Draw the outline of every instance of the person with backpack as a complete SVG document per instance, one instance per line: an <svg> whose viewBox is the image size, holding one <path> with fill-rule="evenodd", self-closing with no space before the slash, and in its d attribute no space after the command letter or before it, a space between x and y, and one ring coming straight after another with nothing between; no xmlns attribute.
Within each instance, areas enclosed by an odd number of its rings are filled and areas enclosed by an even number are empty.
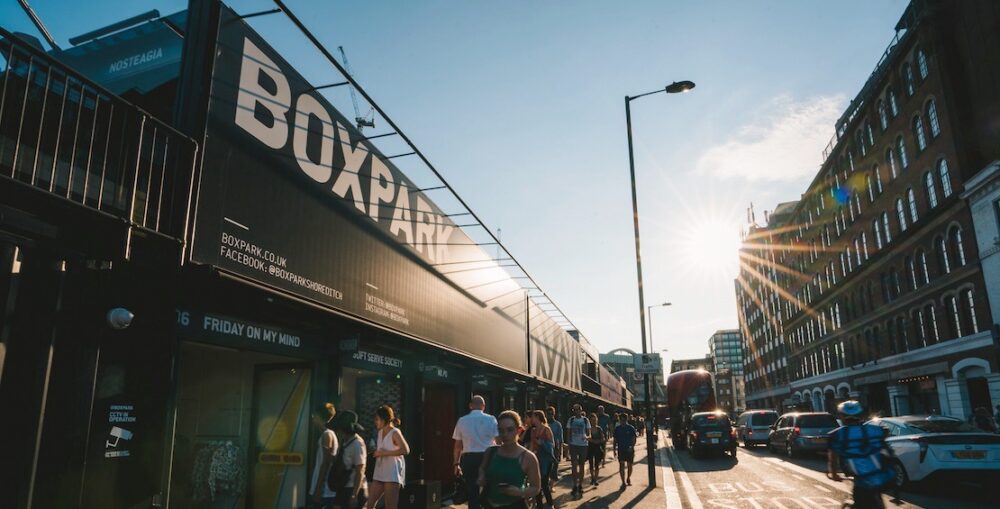
<svg viewBox="0 0 1000 509"><path fill-rule="evenodd" d="M582 495L583 487L584 472L589 448L589 440L591 433L591 426L583 411L582 405L578 403L573 405L573 416L567 422L565 427L569 436L569 444L572 475L574 486L570 494L578 494Z"/></svg>
<svg viewBox="0 0 1000 509"><path fill-rule="evenodd" d="M361 509L366 502L367 486L365 474L367 451L364 441L359 435L364 429L358 423L358 415L348 410L337 414L332 422L332 426L337 436L340 446L338 453L335 457L328 479L328 486L335 494L334 505L342 509Z"/></svg>
<svg viewBox="0 0 1000 509"><path fill-rule="evenodd" d="M854 476L853 491L853 507L859 509L884 509L881 492L894 481L895 475L883 455L893 456L886 442L884 429L876 425L862 423L863 408L857 401L849 400L838 404L837 411L843 425L829 433L828 468L828 478L838 482L842 480L838 472L842 469Z"/></svg>
<svg viewBox="0 0 1000 509"><path fill-rule="evenodd" d="M316 455L310 491L311 495L312 506L318 509L326 509L330 508L334 500L336 493L328 487L327 479L334 459L338 451L338 441L332 426L332 422L336 414L335 406L331 403L327 402L315 409L312 416L313 425L321 432L317 444Z"/></svg>
<svg viewBox="0 0 1000 509"><path fill-rule="evenodd" d="M484 507L491 509L528 509L527 501L539 494L541 482L539 466L536 456L518 443L518 436L523 430L521 418L517 412L508 410L501 413L497 418L500 445L489 448L484 455L477 483L483 490L481 498Z"/></svg>

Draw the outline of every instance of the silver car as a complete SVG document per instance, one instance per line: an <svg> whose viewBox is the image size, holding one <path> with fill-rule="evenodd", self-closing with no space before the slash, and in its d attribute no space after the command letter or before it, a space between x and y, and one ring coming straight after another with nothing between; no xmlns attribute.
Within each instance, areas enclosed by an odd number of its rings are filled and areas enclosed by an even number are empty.
<svg viewBox="0 0 1000 509"><path fill-rule="evenodd" d="M768 449L773 452L783 452L789 457L794 457L804 452L825 452L828 447L828 433L839 426L837 419L831 414L823 412L805 412L801 413L791 413L782 415L771 429L768 440Z"/></svg>
<svg viewBox="0 0 1000 509"><path fill-rule="evenodd" d="M770 428L777 420L779 416L776 411L768 410L751 410L742 413L739 417L736 425L738 437L744 448L750 448L759 444L767 444Z"/></svg>

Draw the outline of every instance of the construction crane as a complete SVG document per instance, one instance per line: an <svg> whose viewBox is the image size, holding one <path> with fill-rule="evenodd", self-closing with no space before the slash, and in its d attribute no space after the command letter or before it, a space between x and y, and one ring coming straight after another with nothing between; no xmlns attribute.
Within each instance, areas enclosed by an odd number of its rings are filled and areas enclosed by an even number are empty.
<svg viewBox="0 0 1000 509"><path fill-rule="evenodd" d="M364 127L374 127L374 107L370 108L367 114L363 116L361 115L358 103L356 92L352 84L349 88L355 114L356 127L360 131L362 131ZM345 52L343 46L338 46L338 49L342 57L343 65L349 76L353 77L353 73Z"/></svg>

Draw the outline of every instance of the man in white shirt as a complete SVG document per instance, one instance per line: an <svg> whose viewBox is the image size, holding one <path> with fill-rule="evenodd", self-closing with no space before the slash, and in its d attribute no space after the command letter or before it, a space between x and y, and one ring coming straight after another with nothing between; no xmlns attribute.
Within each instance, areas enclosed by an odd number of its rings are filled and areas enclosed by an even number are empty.
<svg viewBox="0 0 1000 509"><path fill-rule="evenodd" d="M462 475L465 481L468 494L468 509L480 509L479 490L477 483L479 468L484 456L486 449L493 445L498 434L496 417L485 413L485 401L480 395L474 395L469 404L470 412L458 420L453 435L454 442L453 456L456 475Z"/></svg>
<svg viewBox="0 0 1000 509"><path fill-rule="evenodd" d="M583 489L584 467L586 463L589 441L591 434L591 426L580 404L573 404L573 415L567 422L565 427L568 434L571 464L574 487L571 493L582 495Z"/></svg>

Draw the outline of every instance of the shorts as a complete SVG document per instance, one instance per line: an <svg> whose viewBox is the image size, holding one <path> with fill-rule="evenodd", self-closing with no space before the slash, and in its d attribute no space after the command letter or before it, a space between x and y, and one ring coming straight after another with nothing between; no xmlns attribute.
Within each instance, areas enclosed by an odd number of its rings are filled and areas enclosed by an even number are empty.
<svg viewBox="0 0 1000 509"><path fill-rule="evenodd" d="M588 445L569 445L570 453L570 458L573 463L583 463L586 461L588 450Z"/></svg>
<svg viewBox="0 0 1000 509"><path fill-rule="evenodd" d="M618 462L634 462L634 447L629 447L627 448L618 448L617 450Z"/></svg>
<svg viewBox="0 0 1000 509"><path fill-rule="evenodd" d="M600 460L605 457L605 450L603 446L598 444L590 444L588 450L588 459Z"/></svg>

